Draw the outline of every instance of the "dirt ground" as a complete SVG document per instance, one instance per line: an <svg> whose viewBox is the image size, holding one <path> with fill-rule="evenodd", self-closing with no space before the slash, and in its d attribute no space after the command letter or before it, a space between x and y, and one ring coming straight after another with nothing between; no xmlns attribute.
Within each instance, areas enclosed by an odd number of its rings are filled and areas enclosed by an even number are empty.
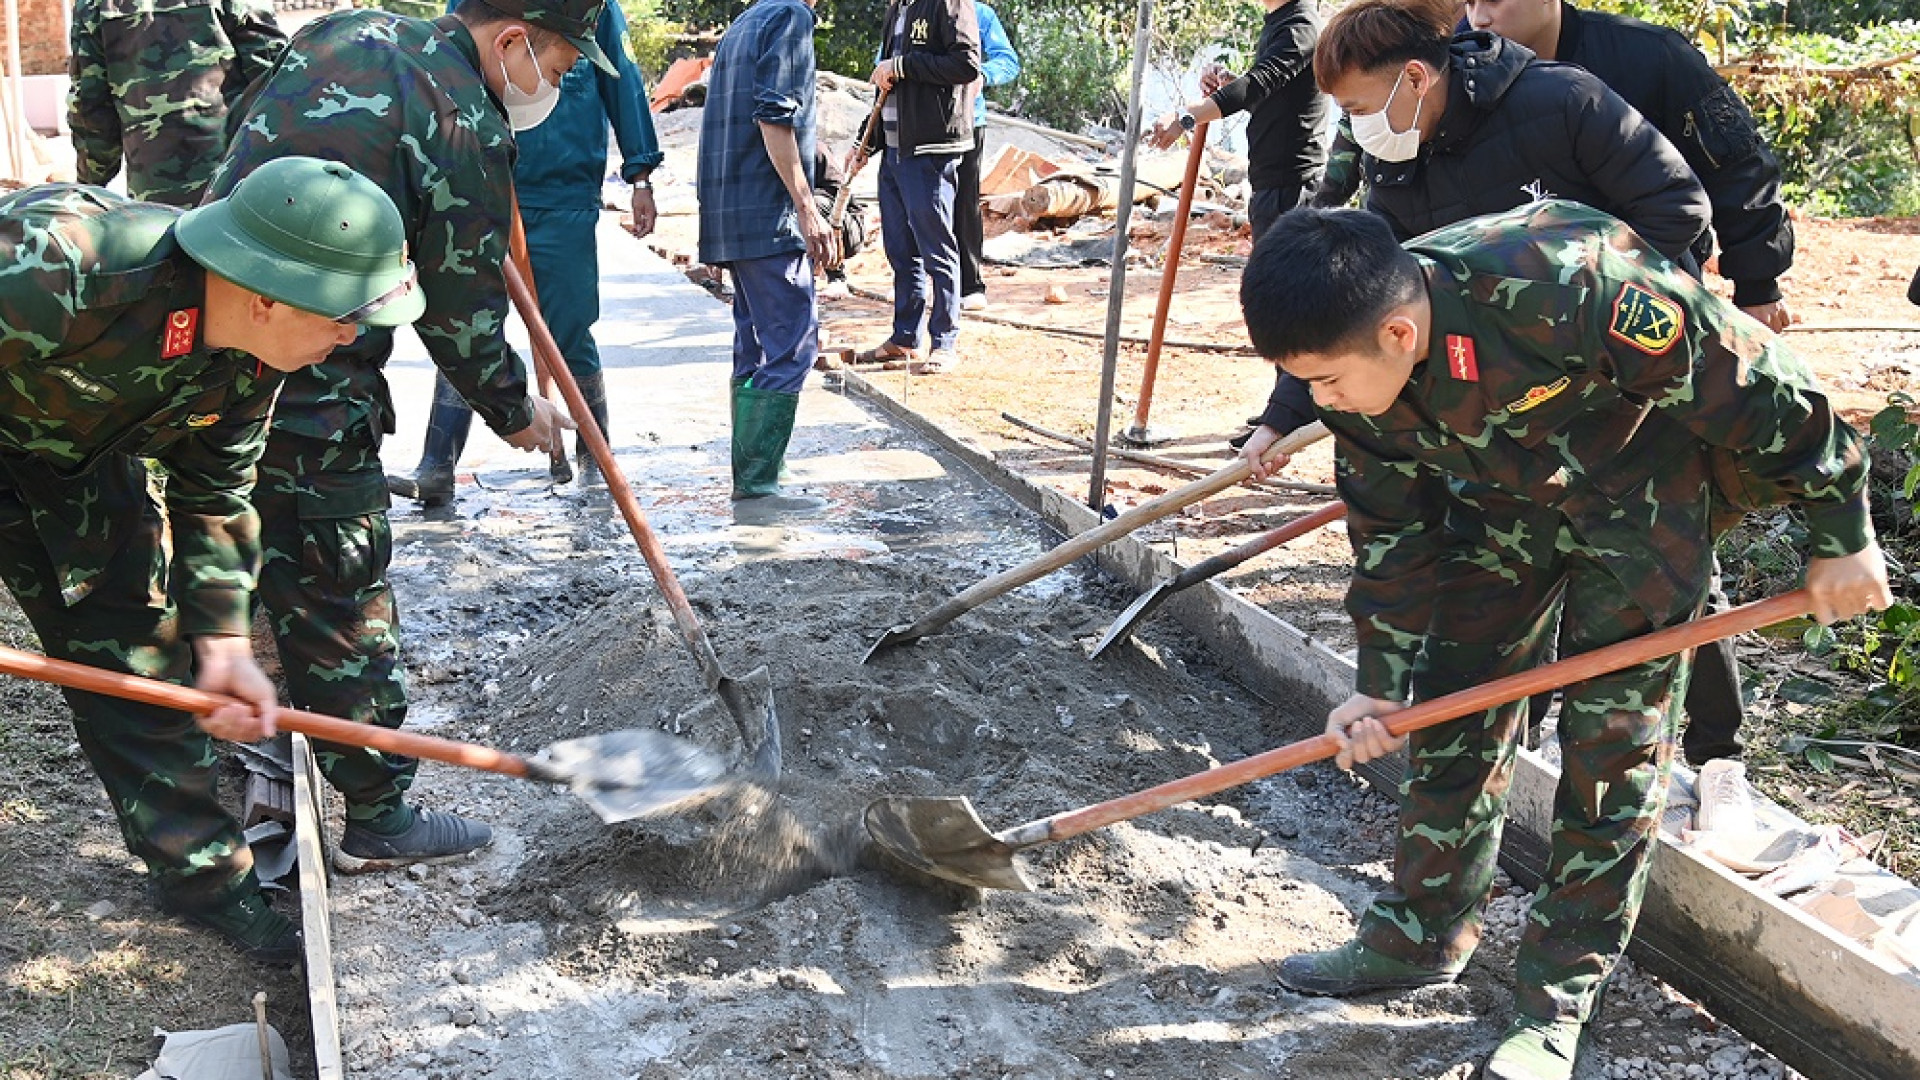
<svg viewBox="0 0 1920 1080"><path fill-rule="evenodd" d="M604 827L577 801L505 780L426 774L422 798L495 821L501 839L472 862L387 881L336 881L336 952L351 1074L379 1080L496 1076L697 1077L1466 1077L1508 1019L1512 956L1525 899L1504 887L1489 915L1490 938L1461 984L1402 997L1335 1003L1280 991L1270 966L1287 952L1339 942L1387 871L1392 804L1325 765L1023 855L1039 892L980 895L905 879L860 849L857 813L878 793L966 794L996 829L1171 778L1302 735L1326 703L1254 700L1211 666L1198 642L1160 625L1110 663L1088 664L1084 651L1129 597L1106 580L1067 572L983 607L933 639L859 663L877 632L974 578L1032 556L1044 541L1003 498L961 473L944 479L881 486L815 485L840 504L836 533L885 535L889 554L849 541L835 554L764 558L712 551L685 581L729 668L769 667L787 740L780 792L734 796L684 816ZM420 701L443 735L499 740L523 752L555 739L634 725L656 726L714 748L739 745L729 721L702 699L679 640L646 587L582 551L558 572L535 555L580 535L590 504L569 523L507 513L517 500L490 505L472 524L402 521L398 587L433 597L415 612ZM1610 998L1609 1027L1581 1076L1788 1076L1777 1061L1631 966ZM848 443L815 430L801 455L926 451L909 436L877 431Z"/></svg>

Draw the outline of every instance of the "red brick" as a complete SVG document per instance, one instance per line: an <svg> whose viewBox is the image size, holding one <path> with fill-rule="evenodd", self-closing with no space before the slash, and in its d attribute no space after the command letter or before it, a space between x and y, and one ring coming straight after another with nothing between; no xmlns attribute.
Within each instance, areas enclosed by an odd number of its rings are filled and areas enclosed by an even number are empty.
<svg viewBox="0 0 1920 1080"><path fill-rule="evenodd" d="M20 49L22 73L26 75L59 74L67 70L68 46L61 0L17 0L20 28ZM5 25L0 23L0 60L7 56L7 35Z"/></svg>

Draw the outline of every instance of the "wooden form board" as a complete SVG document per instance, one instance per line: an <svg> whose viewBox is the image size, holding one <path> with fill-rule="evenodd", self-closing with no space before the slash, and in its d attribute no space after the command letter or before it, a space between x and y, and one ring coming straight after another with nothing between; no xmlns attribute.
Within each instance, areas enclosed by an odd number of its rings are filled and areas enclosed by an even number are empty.
<svg viewBox="0 0 1920 1080"><path fill-rule="evenodd" d="M319 1080L345 1080L331 946L325 830L324 785L309 741L298 733L292 736L295 830L305 966L315 1058Z"/></svg>
<svg viewBox="0 0 1920 1080"><path fill-rule="evenodd" d="M1787 1063L1811 1076L1849 1080L1920 1077L1920 973L1891 971L1872 954L1788 903L1751 888L1746 881L1662 836L1651 869L1646 901L1630 953L1643 966L1708 1007ZM1353 683L1353 663L1287 622L1211 581L1172 596L1160 611L1199 637L1249 691L1272 700L1285 696L1328 704L1347 698ZM843 372L844 387L951 453L1000 490L1069 537L1103 523L1091 509L1056 490L1035 484L994 461L991 454L944 431L865 378ZM1509 799L1501 862L1519 881L1536 880L1543 865L1558 769L1535 753L1520 751ZM1090 556L1102 569L1141 592L1173 576L1185 567L1135 537L1123 537ZM1400 770L1389 758L1358 770L1377 789L1396 798ZM1920 893L1914 886L1879 870L1881 891L1889 895Z"/></svg>

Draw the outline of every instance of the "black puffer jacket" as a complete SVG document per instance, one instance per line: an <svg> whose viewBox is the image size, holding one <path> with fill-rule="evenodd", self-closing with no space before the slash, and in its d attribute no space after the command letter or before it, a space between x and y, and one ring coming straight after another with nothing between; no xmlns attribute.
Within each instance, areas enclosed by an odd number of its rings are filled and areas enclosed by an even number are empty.
<svg viewBox="0 0 1920 1080"><path fill-rule="evenodd" d="M981 76L981 50L976 9L972 0L891 0L882 21L882 60L894 58L893 28L904 5L906 36L900 51L900 71L890 95L897 110L900 152L907 155L961 155L973 148L972 107L973 83ZM885 146L877 131L872 152Z"/></svg>
<svg viewBox="0 0 1920 1080"><path fill-rule="evenodd" d="M1398 164L1362 158L1370 188L1366 206L1386 217L1402 240L1475 216L1506 210L1537 198L1556 197L1581 202L1621 219L1661 252L1678 261L1708 226L1711 209L1705 192L1681 155L1656 129L1594 76L1572 65L1538 61L1527 48L1482 31L1458 36L1452 48L1447 107L1441 126L1413 160Z"/></svg>
<svg viewBox="0 0 1920 1080"><path fill-rule="evenodd" d="M1539 198L1557 197L1582 202L1622 220L1662 253L1698 272L1687 251L1708 227L1711 210L1705 191L1675 147L1628 104L1587 71L1565 64L1540 61L1525 47L1482 31L1457 36L1450 57L1447 109L1440 128L1411 161L1390 164L1365 155L1359 159L1369 185L1366 207L1386 217L1401 241L1468 218L1506 210ZM1305 385L1281 372L1260 423L1284 433L1309 422L1315 414Z"/></svg>

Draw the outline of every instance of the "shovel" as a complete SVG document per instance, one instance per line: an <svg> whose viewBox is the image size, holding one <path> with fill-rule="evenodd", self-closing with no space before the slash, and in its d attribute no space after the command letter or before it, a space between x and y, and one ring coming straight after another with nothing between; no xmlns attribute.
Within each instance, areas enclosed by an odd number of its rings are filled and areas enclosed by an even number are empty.
<svg viewBox="0 0 1920 1080"><path fill-rule="evenodd" d="M675 622L707 689L717 695L741 732L752 779L770 786L778 780L782 758L778 717L774 708L770 675L763 665L737 679L724 673L709 638L679 584L659 540L650 527L604 436L598 430L586 401L565 363L518 267L509 259L503 266L509 293L532 337L537 362L557 385L578 425L578 433L599 468L612 497L635 538L649 570L671 610Z"/></svg>
<svg viewBox="0 0 1920 1080"><path fill-rule="evenodd" d="M716 794L730 785L720 759L690 743L652 730L626 730L552 743L532 759L480 746L292 709L280 709L277 715L278 728L326 741L567 786L609 824L645 816L688 801ZM204 716L236 700L203 691L0 646L0 673Z"/></svg>
<svg viewBox="0 0 1920 1080"><path fill-rule="evenodd" d="M1267 532L1242 545L1194 564L1177 575L1142 594L1124 611L1089 655L1089 659L1097 659L1112 646L1124 640L1162 604L1174 594L1240 565L1253 557L1280 546L1345 516L1345 503L1334 502Z"/></svg>
<svg viewBox="0 0 1920 1080"><path fill-rule="evenodd" d="M1022 565L983 580L911 624L892 627L883 633L863 658L863 664L887 647L914 641L940 630L953 620L992 599L1061 568L1116 539L1237 484L1248 477L1252 466L1246 460L1236 462L1139 506L1073 538ZM1292 454L1328 436L1329 430L1318 420L1281 438L1267 452L1266 457Z"/></svg>
<svg viewBox="0 0 1920 1080"><path fill-rule="evenodd" d="M1324 734L1105 802L1033 821L996 834L988 830L967 798L888 796L871 802L864 817L869 836L882 851L915 870L963 885L1031 892L1033 887L1013 858L1019 850L1085 833L1336 755L1338 745L1332 736ZM1803 588L1436 698L1382 718L1391 735L1400 735L1809 613L1812 602Z"/></svg>

